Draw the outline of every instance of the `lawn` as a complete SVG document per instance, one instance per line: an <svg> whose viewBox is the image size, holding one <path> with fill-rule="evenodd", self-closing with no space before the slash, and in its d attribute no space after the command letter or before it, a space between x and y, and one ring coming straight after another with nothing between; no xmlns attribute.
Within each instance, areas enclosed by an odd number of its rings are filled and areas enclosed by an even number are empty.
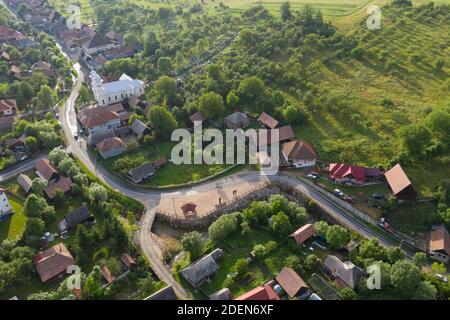
<svg viewBox="0 0 450 320"><path fill-rule="evenodd" d="M210 165L202 164L180 165L176 165L169 161L167 164L157 171L157 176L144 182L144 185L153 186L167 186L181 184L200 180L219 172L220 172L231 165ZM167 142L163 142L151 144L150 146L141 146L136 150L120 156L100 161L103 166L111 172L115 172L114 167L115 162L120 159L131 159L142 158L146 161L152 161L156 160L162 156L166 156L166 159L170 159L173 146L178 143L169 141ZM243 169L240 166L237 170ZM230 173L235 172L233 169Z"/></svg>
<svg viewBox="0 0 450 320"><path fill-rule="evenodd" d="M23 201L18 197L8 194L7 196L9 200L11 206L14 212L14 214L5 220L0 223L0 242L6 239L16 241L20 240L25 229L27 219L24 213Z"/></svg>
<svg viewBox="0 0 450 320"><path fill-rule="evenodd" d="M240 230L234 233L216 247L225 250L225 254L220 263L219 271L213 277L211 282L204 285L202 289L205 293L209 295L223 288L226 280L231 268L238 259L248 257L253 248L257 244L264 244L270 241L274 241L281 245L284 239L276 238L269 232L261 229L257 229L253 228L250 234L245 235L245 241L243 241L243 237ZM238 285L234 285L230 287L233 297L238 296L260 285L277 274L284 266L284 258L291 254L286 246L281 246L266 258L258 262L251 264L250 270L251 278Z"/></svg>

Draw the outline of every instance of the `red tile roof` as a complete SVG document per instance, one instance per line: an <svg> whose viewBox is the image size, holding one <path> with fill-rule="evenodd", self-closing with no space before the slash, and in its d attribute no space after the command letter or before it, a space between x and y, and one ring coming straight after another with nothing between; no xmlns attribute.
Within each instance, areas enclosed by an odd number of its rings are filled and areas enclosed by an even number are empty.
<svg viewBox="0 0 450 320"><path fill-rule="evenodd" d="M313 160L318 158L317 154L312 146L308 142L304 141L295 140L283 144L282 149L283 154L288 157L289 160Z"/></svg>
<svg viewBox="0 0 450 320"><path fill-rule="evenodd" d="M80 120L85 128L90 129L104 124L116 119L121 119L117 112L112 111L105 107L99 107L92 109L86 110L79 113Z"/></svg>
<svg viewBox="0 0 450 320"><path fill-rule="evenodd" d="M100 270L103 277L104 277L108 284L115 282L116 278L111 272L109 268L107 266L103 266Z"/></svg>
<svg viewBox="0 0 450 320"><path fill-rule="evenodd" d="M351 177L358 181L363 182L365 181L365 167L351 165L340 163L332 163L329 167L330 177L334 179L339 179Z"/></svg>
<svg viewBox="0 0 450 320"><path fill-rule="evenodd" d="M98 144L97 143L97 148L99 152L103 152L112 150L126 146L125 145L125 144L121 138L115 137L110 137L112 138L107 138L102 141Z"/></svg>
<svg viewBox="0 0 450 320"><path fill-rule="evenodd" d="M442 251L446 253L446 254L450 256L450 236L448 231L443 224L442 224L438 226L438 227L431 231L430 236L429 245L429 249L432 251Z"/></svg>
<svg viewBox="0 0 450 320"><path fill-rule="evenodd" d="M401 192L405 189L410 186L412 186L411 182L405 173L399 163L392 168L392 169L388 170L385 174L386 179L394 195L396 195Z"/></svg>
<svg viewBox="0 0 450 320"><path fill-rule="evenodd" d="M65 193L66 193L70 190L72 185L72 181L69 176L65 178L61 178L56 182L50 182L48 186L44 190L45 193L49 199L53 199L55 195L56 189L61 190Z"/></svg>
<svg viewBox="0 0 450 320"><path fill-rule="evenodd" d="M59 243L43 252L38 253L35 258L35 263L36 269L41 279L41 281L45 283L63 273L65 273L68 267L75 264L75 260L74 259L66 247L63 243Z"/></svg>
<svg viewBox="0 0 450 320"><path fill-rule="evenodd" d="M279 130L279 136L278 141L281 142L293 139L295 136L292 128L289 124L288 126L284 126L274 130ZM271 130L267 130L267 135L265 134L261 134L261 139L260 136L260 130L257 130L257 142L258 140L257 146L259 147L263 146L267 146L271 144Z"/></svg>
<svg viewBox="0 0 450 320"><path fill-rule="evenodd" d="M278 275L276 276L276 280L278 283L284 290L288 295L291 298L295 297L300 294L300 295L306 292L309 288L305 282L292 268L288 267L284 267Z"/></svg>
<svg viewBox="0 0 450 320"><path fill-rule="evenodd" d="M258 121L265 125L267 127L271 129L273 129L277 126L279 122L268 114L264 112L259 116Z"/></svg>
<svg viewBox="0 0 450 320"><path fill-rule="evenodd" d="M50 161L49 159L42 159L35 164L35 169L41 174L44 179L49 180L51 179L53 175L58 173L57 169L54 166Z"/></svg>
<svg viewBox="0 0 450 320"><path fill-rule="evenodd" d="M314 225L310 224L307 224L303 226L290 235L292 237L297 241L295 242L302 244L310 238L314 236L315 234L315 229Z"/></svg>
<svg viewBox="0 0 450 320"><path fill-rule="evenodd" d="M268 300L280 300L278 296L271 286L269 285L265 285L256 288L236 298L235 300L261 300L259 301Z"/></svg>
<svg viewBox="0 0 450 320"><path fill-rule="evenodd" d="M5 100L0 100L0 112L2 112L12 110L17 108L17 105L16 100L12 99L7 99Z"/></svg>
<svg viewBox="0 0 450 320"><path fill-rule="evenodd" d="M136 262L129 254L125 253L123 255L122 253L121 259L122 263L128 268L130 269L132 267L136 265Z"/></svg>

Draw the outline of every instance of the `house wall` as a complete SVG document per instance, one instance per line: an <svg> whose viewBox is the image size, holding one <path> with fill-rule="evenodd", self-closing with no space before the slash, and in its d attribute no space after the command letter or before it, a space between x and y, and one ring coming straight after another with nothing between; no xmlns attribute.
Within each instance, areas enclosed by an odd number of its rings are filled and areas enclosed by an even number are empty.
<svg viewBox="0 0 450 320"><path fill-rule="evenodd" d="M0 217L3 217L10 214L12 211L9 201L5 193L4 192L0 194Z"/></svg>
<svg viewBox="0 0 450 320"><path fill-rule="evenodd" d="M103 152L100 152L100 156L101 155L103 159L106 159L117 156L121 154L125 151L123 147L120 147L118 148Z"/></svg>
<svg viewBox="0 0 450 320"><path fill-rule="evenodd" d="M83 47L84 51L88 54L93 54L116 48L120 47L121 46L113 43L111 44L110 44L102 46L91 48L87 48Z"/></svg>
<svg viewBox="0 0 450 320"><path fill-rule="evenodd" d="M304 160L296 160L292 161L292 166L296 168L298 168L311 167L316 165L316 160L308 160L302 159Z"/></svg>
<svg viewBox="0 0 450 320"><path fill-rule="evenodd" d="M448 263L450 261L450 257L447 255L437 251L431 251L430 254L432 259L433 259L437 260L441 262Z"/></svg>
<svg viewBox="0 0 450 320"><path fill-rule="evenodd" d="M94 135L92 136L99 135L104 135L108 133L111 129L114 129L120 127L121 123L119 118L118 118L104 124L91 128L87 131L89 131L89 135Z"/></svg>
<svg viewBox="0 0 450 320"><path fill-rule="evenodd" d="M139 97L143 95L145 91L144 85L138 87L133 90L124 90L112 93L113 94L97 94L94 90L94 94L97 102L100 106L110 105L115 103L122 102L127 98L134 96Z"/></svg>

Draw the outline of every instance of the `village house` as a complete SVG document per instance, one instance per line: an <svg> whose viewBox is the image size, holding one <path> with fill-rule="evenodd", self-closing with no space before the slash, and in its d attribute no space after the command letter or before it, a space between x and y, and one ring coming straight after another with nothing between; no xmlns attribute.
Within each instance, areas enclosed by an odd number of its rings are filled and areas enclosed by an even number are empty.
<svg viewBox="0 0 450 320"><path fill-rule="evenodd" d="M124 100L133 96L139 97L143 95L145 90L145 85L143 81L129 77L128 75L124 74L119 78L119 80L106 83L103 83L103 79L94 71L91 71L90 75L92 91L95 99L100 106L103 106L119 102L123 102Z"/></svg>
<svg viewBox="0 0 450 320"><path fill-rule="evenodd" d="M30 177L29 176L22 173L20 174L19 175L17 181L18 183L27 194L31 191L32 185L32 181Z"/></svg>
<svg viewBox="0 0 450 320"><path fill-rule="evenodd" d="M50 181L47 186L44 190L45 195L47 196L49 200L53 200L56 194L56 190L61 190L64 194L68 193L71 189L72 183L72 181L70 177L65 177L55 181Z"/></svg>
<svg viewBox="0 0 450 320"><path fill-rule="evenodd" d="M11 129L13 126L14 122L16 118L16 116L2 116L4 117L0 117L0 130L7 129Z"/></svg>
<svg viewBox="0 0 450 320"><path fill-rule="evenodd" d="M125 152L125 144L121 138L115 137L110 137L112 138L107 138L103 140L98 144L97 145L97 149L99 153L103 159L106 159L117 156Z"/></svg>
<svg viewBox="0 0 450 320"><path fill-rule="evenodd" d="M105 39L106 38L116 43L121 44L122 44L124 40L122 36L118 33L114 31L110 30L112 31L108 31L105 35Z"/></svg>
<svg viewBox="0 0 450 320"><path fill-rule="evenodd" d="M129 46L125 46L125 47L113 49L103 52L102 54L106 61L109 61L117 59L133 57L136 53L135 49L133 47Z"/></svg>
<svg viewBox="0 0 450 320"><path fill-rule="evenodd" d="M309 240L310 239L315 236L315 228L313 224L306 224L300 228L290 235L298 244L302 244Z"/></svg>
<svg viewBox="0 0 450 320"><path fill-rule="evenodd" d="M431 230L429 238L428 250L432 258L442 262L447 263L450 261L450 237L449 233L443 223L439 225L434 225Z"/></svg>
<svg viewBox="0 0 450 320"><path fill-rule="evenodd" d="M101 52L119 47L120 45L113 41L99 34L95 34L95 35L83 44L82 43L82 47L86 54L92 55Z"/></svg>
<svg viewBox="0 0 450 320"><path fill-rule="evenodd" d="M257 300L261 301L276 300L280 300L280 298L279 297L270 284L265 284L265 285L257 287L246 293L240 296L233 300L239 300L248 301Z"/></svg>
<svg viewBox="0 0 450 320"><path fill-rule="evenodd" d="M41 61L34 63L31 68L32 74L36 73L36 72L44 74L46 76L51 78L56 76L56 75L50 64L47 63L42 61Z"/></svg>
<svg viewBox="0 0 450 320"><path fill-rule="evenodd" d="M309 287L305 282L295 271L295 270L289 267L284 267L280 272L275 278L278 283L283 289L289 297L291 299L297 298L300 299L305 299L310 293Z"/></svg>
<svg viewBox="0 0 450 320"><path fill-rule="evenodd" d="M336 182L344 184L346 183L357 184L364 184L368 180L378 180L383 176L380 170L376 168L368 168L360 166L350 165L342 163L331 163L329 166L329 170L330 178Z"/></svg>
<svg viewBox="0 0 450 320"><path fill-rule="evenodd" d="M20 68L18 66L14 65L12 65L9 70L8 75L11 81L17 80L21 80L22 77Z"/></svg>
<svg viewBox="0 0 450 320"><path fill-rule="evenodd" d="M278 129L278 139L275 141L277 142L281 145L294 139L295 137L292 127L290 125L286 125L276 129L277 131ZM257 130L257 144L258 150L270 148L272 143L272 130L268 130L267 133L263 133L261 130ZM250 138L253 139L253 137ZM282 149L282 147L279 148Z"/></svg>
<svg viewBox="0 0 450 320"><path fill-rule="evenodd" d="M224 253L221 249L216 249L209 254L204 256L181 271L181 275L195 288L198 288L214 274L218 270L219 266L217 262L222 257Z"/></svg>
<svg viewBox="0 0 450 320"><path fill-rule="evenodd" d="M220 301L232 300L231 293L229 289L227 288L223 288L218 291L214 293L209 296L210 300L222 300Z"/></svg>
<svg viewBox="0 0 450 320"><path fill-rule="evenodd" d="M121 121L120 116L114 109L106 107L98 107L84 110L78 113L78 119L81 124L86 132L88 136L106 137L109 133L114 132L114 129L121 127Z"/></svg>
<svg viewBox="0 0 450 320"><path fill-rule="evenodd" d="M293 141L287 142L282 145L282 153L286 161L289 165L293 167L298 168L312 167L316 165L316 161L318 158L317 154L312 146L308 142L304 141L295 140Z"/></svg>
<svg viewBox="0 0 450 320"><path fill-rule="evenodd" d="M170 300L177 300L177 297L174 290L172 286L168 286L154 293L148 297L143 300L165 300L163 301Z"/></svg>
<svg viewBox="0 0 450 320"><path fill-rule="evenodd" d="M120 259L122 263L126 268L126 269L130 270L135 268L137 264L136 263L136 262L129 254L125 253L123 253Z"/></svg>
<svg viewBox="0 0 450 320"><path fill-rule="evenodd" d="M40 159L35 165L36 174L41 178L44 179L49 182L55 180L55 181L59 179L60 175L57 170L54 166L50 161L49 159Z"/></svg>
<svg viewBox="0 0 450 320"><path fill-rule="evenodd" d="M47 283L64 274L65 274L69 266L75 265L75 261L71 254L63 243L59 243L44 251L37 254L35 258L35 268L39 275L42 282Z"/></svg>
<svg viewBox="0 0 450 320"><path fill-rule="evenodd" d="M354 265L351 261L342 262L337 256L330 255L325 258L324 264L326 268L335 279L337 284L341 287L348 287L354 289L358 283L361 278L363 277L364 273L360 268Z"/></svg>
<svg viewBox="0 0 450 320"><path fill-rule="evenodd" d="M0 25L0 44L8 43L12 43L26 38L23 34L18 31L2 25Z"/></svg>
<svg viewBox="0 0 450 320"><path fill-rule="evenodd" d="M129 171L127 176L133 183L138 184L142 182L147 179L156 175L156 170L153 164L151 163L146 163L133 169Z"/></svg>
<svg viewBox="0 0 450 320"><path fill-rule="evenodd" d="M116 281L116 277L113 275L109 268L105 265L100 270L101 274L106 281L108 285L110 285Z"/></svg>
<svg viewBox="0 0 450 320"><path fill-rule="evenodd" d="M268 114L264 112L258 117L257 121L263 126L268 129L272 129L276 128L279 123L279 122Z"/></svg>
<svg viewBox="0 0 450 320"><path fill-rule="evenodd" d="M6 190L2 188L0 188L0 221L11 214L12 214L12 209L6 194Z"/></svg>
<svg viewBox="0 0 450 320"><path fill-rule="evenodd" d="M0 117L9 116L10 116L16 113L17 111L17 104L16 100L12 99L8 99L4 100L0 100Z"/></svg>
<svg viewBox="0 0 450 320"><path fill-rule="evenodd" d="M237 111L230 115L225 118L225 124L228 129L243 129L250 125L251 121L249 117L245 114L241 112Z"/></svg>
<svg viewBox="0 0 450 320"><path fill-rule="evenodd" d="M83 204L82 206L69 213L65 215L63 220L58 224L59 231L63 234L75 229L79 225L87 223L87 224L91 224L95 222L94 216L90 213L87 205Z"/></svg>
<svg viewBox="0 0 450 320"><path fill-rule="evenodd" d="M206 117L199 111L197 111L189 117L190 122L191 120L192 125L201 124L206 120Z"/></svg>
<svg viewBox="0 0 450 320"><path fill-rule="evenodd" d="M408 177L400 165L401 164L397 164L391 169L387 171L384 175L385 177L391 192L396 198L404 200L410 200L416 198L417 193Z"/></svg>
<svg viewBox="0 0 450 320"><path fill-rule="evenodd" d="M150 129L145 123L138 119L136 119L132 122L131 127L132 131L134 132L137 137L141 137L145 135L150 133Z"/></svg>

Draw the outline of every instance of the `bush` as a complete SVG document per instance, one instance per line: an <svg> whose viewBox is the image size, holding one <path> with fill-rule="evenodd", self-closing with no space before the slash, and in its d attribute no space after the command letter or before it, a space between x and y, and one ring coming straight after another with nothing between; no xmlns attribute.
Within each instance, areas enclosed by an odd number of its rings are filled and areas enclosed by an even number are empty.
<svg viewBox="0 0 450 320"><path fill-rule="evenodd" d="M211 224L208 230L209 237L211 240L216 242L224 239L233 232L237 230L238 225L238 221L237 217L241 213L233 213L224 215L218 218L215 222Z"/></svg>

